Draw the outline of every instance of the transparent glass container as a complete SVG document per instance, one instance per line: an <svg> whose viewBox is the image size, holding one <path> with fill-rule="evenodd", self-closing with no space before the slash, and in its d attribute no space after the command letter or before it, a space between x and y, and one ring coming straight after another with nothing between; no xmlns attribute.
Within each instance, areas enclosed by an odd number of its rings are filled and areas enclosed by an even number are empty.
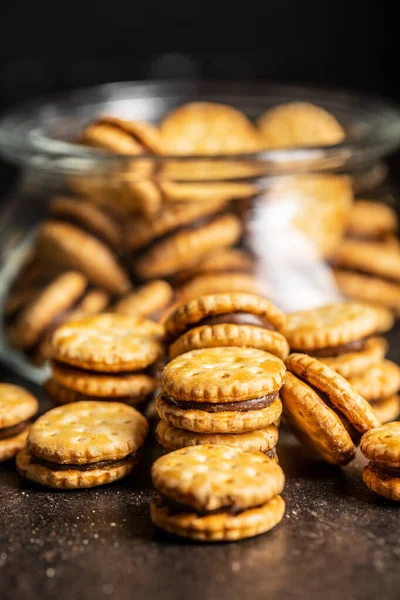
<svg viewBox="0 0 400 600"><path fill-rule="evenodd" d="M400 143L400 114L398 108L379 99L343 92L250 83L190 83L118 83L86 89L26 104L4 116L0 122L0 151L8 160L22 167L18 185L3 201L1 210L0 299L0 359L38 382L46 376L46 367L31 362L33 347L21 352L10 347L8 331L14 317L3 309L11 293L24 287L34 295L65 269L79 269L79 248L72 262L53 245L46 246L35 269L43 272L31 280L26 274L43 222L72 220L49 209L55 197L70 197L84 204L93 204L117 225L120 236L116 247L92 229L83 233L93 236L111 252L130 284L135 288L155 279L168 281L174 289L174 303L200 293L235 289L265 294L287 311L309 308L342 298L330 267L343 237L354 197L397 204L383 159ZM254 122L270 107L294 101L308 102L321 106L337 118L347 132L344 141L332 146L274 149L242 154L174 155L144 151L136 155L81 145L76 142L82 129L101 115L158 124L165 114L186 103L195 101L223 103L239 110ZM93 274L85 263L83 270L91 287L107 289L111 311L128 288L108 283L106 263Z"/></svg>

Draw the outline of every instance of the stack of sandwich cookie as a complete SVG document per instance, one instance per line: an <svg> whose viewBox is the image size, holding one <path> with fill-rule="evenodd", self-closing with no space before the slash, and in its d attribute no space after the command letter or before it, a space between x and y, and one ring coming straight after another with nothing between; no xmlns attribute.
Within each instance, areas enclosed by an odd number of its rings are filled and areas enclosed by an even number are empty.
<svg viewBox="0 0 400 600"><path fill-rule="evenodd" d="M162 377L162 390L157 399L156 408L162 422L158 423L156 434L159 443L168 450L184 445L189 446L205 440L210 444L230 443L248 450L260 450L274 456L277 439L276 422L280 417L282 408L279 396L279 391L284 381L285 369L284 363L276 357L257 348L226 347L210 348L191 351L176 357L165 367Z"/></svg>
<svg viewBox="0 0 400 600"><path fill-rule="evenodd" d="M262 297L246 293L222 293L217 294L201 296L178 306L171 312L165 322L166 340L169 345L169 357L172 359L188 351L205 348L229 346L248 347L260 349L275 355L283 360L288 356L289 347L285 337L280 333L285 327L285 316L273 303Z"/></svg>
<svg viewBox="0 0 400 600"><path fill-rule="evenodd" d="M378 494L394 501L400 501L400 421L386 424L370 431L363 436L360 447L363 454L370 460L370 464L364 469L363 475L363 479L366 485L372 490Z"/></svg>
<svg viewBox="0 0 400 600"><path fill-rule="evenodd" d="M21 387L5 383L0 383L0 462L8 460L14 457L20 449L25 446L30 424L30 420L38 412L38 402L30 393Z"/></svg>
<svg viewBox="0 0 400 600"><path fill-rule="evenodd" d="M53 488L82 488L98 486L123 478L132 471L138 460L138 450L142 447L148 432L147 420L133 408L121 403L91 402L87 401L61 406L51 410L37 420L31 428L27 440L27 446L17 454L17 469L22 476L34 482Z"/></svg>
<svg viewBox="0 0 400 600"><path fill-rule="evenodd" d="M164 353L162 341L164 328L155 322L136 317L130 317L125 315L106 313L88 318L83 318L68 322L55 331L49 340L48 349L51 358L52 376L45 384L45 389L53 401L58 404L95 399L117 401L136 406L145 405L158 386L158 382L152 370Z"/></svg>
<svg viewBox="0 0 400 600"><path fill-rule="evenodd" d="M247 452L228 446L201 445L178 450L160 458L153 464L152 471L153 484L159 495L152 502L150 508L151 519L156 526L170 533L188 538L205 541L226 541L243 539L267 532L278 524L282 519L286 507L280 495L284 486L284 477L281 467L259 452Z"/></svg>
<svg viewBox="0 0 400 600"><path fill-rule="evenodd" d="M345 465L354 458L357 444L361 435L380 424L372 408L342 376L320 361L304 354L295 353L290 355L286 361L287 371L285 383L281 390L284 420L296 436L325 461L334 465Z"/></svg>
<svg viewBox="0 0 400 600"><path fill-rule="evenodd" d="M382 423L386 423L394 420L398 418L400 414L400 399L397 392L400 388L400 369L398 365L388 360L381 360L380 362L367 369L361 374L348 378L351 384L373 407L375 412Z"/></svg>
<svg viewBox="0 0 400 600"><path fill-rule="evenodd" d="M379 327L377 310L365 304L350 302L333 304L310 310L288 314L287 317L285 333L292 351L306 353L324 362L343 376L347 378L360 373L380 362L384 357L387 345L384 338L374 336Z"/></svg>
<svg viewBox="0 0 400 600"><path fill-rule="evenodd" d="M15 302L13 312L9 312L6 325L7 329L8 341L13 348L23 351L35 364L42 364L47 358L47 341L52 332L61 324L78 315L85 315L94 314L105 309L109 300L108 294L101 289L88 289L86 276L74 271L69 271L60 275L45 287L37 291L30 297L26 294L24 303L23 294L20 294L21 303Z"/></svg>

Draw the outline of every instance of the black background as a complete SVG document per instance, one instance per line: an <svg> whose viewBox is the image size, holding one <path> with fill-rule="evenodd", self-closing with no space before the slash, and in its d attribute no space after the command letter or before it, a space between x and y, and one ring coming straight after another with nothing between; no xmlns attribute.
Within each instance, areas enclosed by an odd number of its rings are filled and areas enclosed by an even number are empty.
<svg viewBox="0 0 400 600"><path fill-rule="evenodd" d="M400 100L400 80L397 62L398 52L395 14L389 10L388 2L373 0L368 2L356 0L330 2L290 0L230 3L212 2L143 2L111 0L57 2L45 0L1 0L0 5L0 111L33 96L91 84L119 80L159 78L259 79L271 81L313 83L365 90ZM10 178L10 171L0 164L3 186Z"/></svg>

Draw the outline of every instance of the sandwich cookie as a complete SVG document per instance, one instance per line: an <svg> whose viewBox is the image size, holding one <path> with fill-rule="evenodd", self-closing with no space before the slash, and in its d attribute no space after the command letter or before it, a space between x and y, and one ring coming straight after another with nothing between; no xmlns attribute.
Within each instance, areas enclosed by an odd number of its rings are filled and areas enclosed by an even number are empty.
<svg viewBox="0 0 400 600"><path fill-rule="evenodd" d="M358 372L362 368L366 367L379 361L385 351L385 344L380 338L369 339L377 330L378 322L377 315L374 309L364 304L351 302L326 305L315 309L288 314L284 333L293 352L303 352L328 363L330 367L335 368L344 375L349 376Z"/></svg>
<svg viewBox="0 0 400 600"><path fill-rule="evenodd" d="M325 461L334 465L344 465L351 461L355 454L355 443L361 434L380 424L372 408L343 377L315 358L302 354L294 353L287 358L286 365L288 370L281 394L285 421L299 439L312 449Z"/></svg>
<svg viewBox="0 0 400 600"><path fill-rule="evenodd" d="M284 336L280 332L285 328L285 315L270 301L259 296L243 293L228 293L201 296L186 303L177 306L169 315L165 322L166 338L170 345L169 354L171 359L188 351L203 348L229 346L251 347L260 349L274 354L283 360L288 356L289 346Z"/></svg>
<svg viewBox="0 0 400 600"><path fill-rule="evenodd" d="M258 349L235 347L218 347L191 351L177 357L170 362L163 371L162 380L163 389L157 399L157 411L161 419L177 428L198 433L241 433L263 428L274 423L280 416L282 407L279 397L279 391L284 381L285 367L282 361L277 357Z"/></svg>
<svg viewBox="0 0 400 600"><path fill-rule="evenodd" d="M18 386L5 383L0 383L0 462L13 458L21 448L25 446L30 424L30 419L38 412L38 403L35 397L26 390Z"/></svg>
<svg viewBox="0 0 400 600"><path fill-rule="evenodd" d="M218 434L196 433L179 429L170 425L164 421L160 420L157 425L156 430L156 437L159 444L168 451L172 451L184 447L199 445L231 445L243 450L254 452L259 451L267 454L268 457L277 461L277 456L275 448L278 441L278 428L274 425L270 425L264 428L249 432L234 434Z"/></svg>
<svg viewBox="0 0 400 600"><path fill-rule="evenodd" d="M17 469L22 476L36 483L54 488L85 488L106 484L126 476L131 472L138 460L138 451L143 444L148 432L148 424L144 416L133 408L121 403L93 402L80 402L54 408L39 418L31 428L26 447L17 454Z"/></svg>
<svg viewBox="0 0 400 600"><path fill-rule="evenodd" d="M400 253L397 247L381 243L347 239L343 241L335 256L335 276L338 286L345 296L352 298L385 306L391 309L397 314L400 310Z"/></svg>
<svg viewBox="0 0 400 600"><path fill-rule="evenodd" d="M382 242L386 241L396 234L398 225L396 211L385 203L365 200L356 200L353 205L349 215L346 231L348 237L360 240Z"/></svg>
<svg viewBox="0 0 400 600"><path fill-rule="evenodd" d="M173 299L173 290L168 282L161 280L155 280L141 286L119 300L116 304L114 310L121 314L146 317L154 320L159 321L162 316L168 308Z"/></svg>
<svg viewBox="0 0 400 600"><path fill-rule="evenodd" d="M400 368L394 363L388 360L383 360L368 369L363 373L348 379L351 384L366 400L370 402L377 416L382 423L393 421L399 416L400 412L399 398L397 393L400 388Z"/></svg>
<svg viewBox="0 0 400 600"><path fill-rule="evenodd" d="M370 431L362 437L360 448L363 454L370 460L370 464L364 469L363 475L363 479L366 485L372 490L378 494L394 501L400 501L400 421L388 423Z"/></svg>
<svg viewBox="0 0 400 600"><path fill-rule="evenodd" d="M254 536L268 531L278 524L284 516L285 504L280 495L284 486L284 476L280 466L260 452L245 452L231 446L199 445L174 451L158 459L152 466L152 480L158 495L150 504L150 513L153 524L166 531L180 536L203 541L222 541L237 540Z"/></svg>

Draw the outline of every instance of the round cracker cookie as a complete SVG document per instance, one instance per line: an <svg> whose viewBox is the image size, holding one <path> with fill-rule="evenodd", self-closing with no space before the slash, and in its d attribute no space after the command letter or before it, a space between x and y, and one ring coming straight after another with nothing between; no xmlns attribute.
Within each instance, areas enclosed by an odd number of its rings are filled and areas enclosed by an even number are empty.
<svg viewBox="0 0 400 600"><path fill-rule="evenodd" d="M365 456L374 463L385 467L400 468L400 421L395 421L376 428L363 435L360 445L360 449Z"/></svg>
<svg viewBox="0 0 400 600"><path fill-rule="evenodd" d="M387 360L383 360L370 368L362 374L349 378L349 382L359 394L369 401L376 401L394 395L400 388L400 367L391 361Z"/></svg>
<svg viewBox="0 0 400 600"><path fill-rule="evenodd" d="M138 370L155 363L163 354L163 348L160 341L163 334L163 328L157 323L137 317L123 315L112 313L104 314L78 319L64 324L54 332L49 341L48 350L50 357L62 362L84 369L105 372L124 372Z"/></svg>
<svg viewBox="0 0 400 600"><path fill-rule="evenodd" d="M192 230L190 228L172 234L166 238L157 242L134 262L134 272L143 279L148 279L173 275L174 273L188 268L194 265L206 255L217 249L233 245L237 242L242 232L242 226L240 221L233 213L215 217L212 221Z"/></svg>
<svg viewBox="0 0 400 600"><path fill-rule="evenodd" d="M389 332L393 328L395 319L392 311L385 307L378 304L366 302L367 306L373 309L377 320L377 333L381 334Z"/></svg>
<svg viewBox="0 0 400 600"><path fill-rule="evenodd" d="M382 424L389 423L396 420L400 417L400 398L398 394L394 394L388 398L375 402L371 403L375 413L379 420Z"/></svg>
<svg viewBox="0 0 400 600"><path fill-rule="evenodd" d="M286 422L296 435L321 457L325 461L334 465L345 465L354 458L356 449L350 436L338 415L326 404L321 396L307 384L291 373L287 371L285 383L280 391L283 404L283 413Z"/></svg>
<svg viewBox="0 0 400 600"><path fill-rule="evenodd" d="M79 139L80 143L91 146L104 149L121 154L129 154L162 153L162 144L158 128L148 122L124 120L113 116L104 115L99 119L92 123L83 130Z"/></svg>
<svg viewBox="0 0 400 600"><path fill-rule="evenodd" d="M208 155L254 152L259 149L259 138L257 130L245 115L231 106L208 102L192 102L177 108L165 116L160 126L161 134L165 151L175 155L188 154L195 155L210 154Z"/></svg>
<svg viewBox="0 0 400 600"><path fill-rule="evenodd" d="M259 398L277 391L282 386L285 374L285 367L283 362L278 358L261 350L250 348L228 347L221 347L196 350L184 354L174 359L165 367L162 377L162 382L164 389L168 395L178 400L199 401L214 403L235 401Z"/></svg>
<svg viewBox="0 0 400 600"><path fill-rule="evenodd" d="M252 275L240 272L236 273L202 274L196 276L180 287L177 291L178 299L182 302L186 302L199 296L220 293L230 293L239 292L250 293L264 297L268 297L269 291L265 282Z"/></svg>
<svg viewBox="0 0 400 600"><path fill-rule="evenodd" d="M296 375L311 386L315 387L319 391L325 394L336 410L345 416L347 420L358 432L364 433L370 429L381 425L370 405L350 384L347 380L320 361L307 355L295 353L290 355L286 361L287 369Z"/></svg>
<svg viewBox="0 0 400 600"><path fill-rule="evenodd" d="M352 207L347 224L347 233L349 236L362 238L379 239L389 234L395 233L398 225L396 212L393 208L382 202L377 202L359 199L355 201Z"/></svg>
<svg viewBox="0 0 400 600"><path fill-rule="evenodd" d="M56 196L51 199L49 206L49 213L57 220L66 220L71 221L87 230L114 248L120 247L123 241L121 229L115 221L98 206L92 202L65 196Z"/></svg>
<svg viewBox="0 0 400 600"><path fill-rule="evenodd" d="M391 500L399 502L400 500L400 477L395 477L384 472L370 463L363 471L363 480L367 487L378 494Z"/></svg>
<svg viewBox="0 0 400 600"><path fill-rule="evenodd" d="M266 532L272 529L282 520L285 510L285 504L281 496L277 496L259 507L244 511L235 516L225 513L204 516L188 513L177 513L161 502L156 500L152 501L150 507L151 519L154 525L168 532L179 536L196 540L211 542L216 541L233 541L252 537Z"/></svg>
<svg viewBox="0 0 400 600"><path fill-rule="evenodd" d="M143 445L148 432L148 423L144 416L130 406L117 402L113 403L101 402L78 402L54 408L43 415L31 426L27 444L30 452L36 457L53 463L62 464L82 465L105 461L110 461L122 459L135 452Z"/></svg>
<svg viewBox="0 0 400 600"><path fill-rule="evenodd" d="M361 339L374 333L376 329L376 317L374 311L364 304L346 302L331 304L309 310L291 313L286 316L286 327L283 332L287 339L292 350L307 351L338 346Z"/></svg>
<svg viewBox="0 0 400 600"><path fill-rule="evenodd" d="M276 463L260 452L245 452L231 446L221 445L199 445L180 449L165 455L156 460L151 471L154 487L162 495L174 501L191 507L196 511L211 511L234 506L238 509L252 508L269 501L284 489L284 475L282 469Z"/></svg>
<svg viewBox="0 0 400 600"><path fill-rule="evenodd" d="M114 294L124 294L130 289L131 285L128 275L119 263L116 257L104 243L79 228L62 221L47 221L41 226L38 236L38 243L39 251L45 256L49 256L68 267L83 272L92 284L101 287Z"/></svg>
<svg viewBox="0 0 400 600"><path fill-rule="evenodd" d="M75 402L90 401L123 402L123 403L141 410L145 407L150 396L148 395L111 396L98 396L85 394L62 385L52 377L43 384L43 389L49 397L53 404L58 405L70 404Z"/></svg>
<svg viewBox="0 0 400 600"><path fill-rule="evenodd" d="M279 309L270 301L265 298L253 294L241 293L222 293L220 294L204 295L176 307L174 311L170 313L165 323L166 334L171 341L175 339L192 326L199 324L205 319L222 315L228 315L232 313L248 313L266 320L273 328L280 331L285 328L286 321L284 313Z"/></svg>
<svg viewBox="0 0 400 600"><path fill-rule="evenodd" d="M278 429L273 425L257 430L249 432L234 434L212 434L204 433L200 434L176 428L163 421L159 421L156 428L156 437L159 444L170 451L189 446L202 445L211 445L215 444L230 445L240 448L241 450L254 452L258 451L262 452L266 452L275 448L278 440Z"/></svg>
<svg viewBox="0 0 400 600"><path fill-rule="evenodd" d="M88 488L108 484L127 476L133 469L138 461L138 455L134 454L121 460L109 465L97 468L86 470L80 470L73 465L68 469L63 468L58 470L36 462L34 457L26 446L18 452L16 459L16 466L18 471L21 476L33 482L47 487L59 489L71 489Z"/></svg>
<svg viewBox="0 0 400 600"><path fill-rule="evenodd" d="M160 280L154 280L136 289L128 295L120 299L115 306L115 312L128 315L139 315L144 317L154 315L159 311L167 307L172 300L173 296L173 289L166 281Z"/></svg>
<svg viewBox="0 0 400 600"><path fill-rule="evenodd" d="M12 427L30 419L37 413L39 407L37 399L29 392L22 387L7 383L0 383L0 430Z"/></svg>
<svg viewBox="0 0 400 600"><path fill-rule="evenodd" d="M150 394L156 390L159 384L155 378L143 373L127 373L109 374L87 371L53 360L51 366L54 379L63 386L83 394L99 397L105 397L138 396L145 396Z"/></svg>
<svg viewBox="0 0 400 600"><path fill-rule="evenodd" d="M174 279L175 283L183 282L198 274L225 273L245 272L252 273L255 269L255 261L248 252L239 248L224 248L208 255L196 264L193 268L179 274Z"/></svg>
<svg viewBox="0 0 400 600"><path fill-rule="evenodd" d="M169 356L171 360L176 357L189 351L197 349L214 347L231 346L250 347L263 350L285 360L289 354L289 346L285 337L277 331L273 331L250 325L220 324L215 325L207 325L192 329L182 335L171 344L169 348Z"/></svg>
<svg viewBox="0 0 400 600"><path fill-rule="evenodd" d="M345 239L339 247L335 257L335 265L341 268L357 270L369 274L388 279L393 282L400 282L400 254L397 248L377 242L373 242Z"/></svg>
<svg viewBox="0 0 400 600"><path fill-rule="evenodd" d="M0 439L0 463L11 459L15 457L16 455L26 444L29 429L27 426L24 430L15 436L13 436L4 439Z"/></svg>
<svg viewBox="0 0 400 600"><path fill-rule="evenodd" d="M338 144L344 140L345 132L343 128L333 115L321 107L307 102L292 102L273 107L264 112L258 120L257 124L261 134L263 146L268 149L315 146L328 146Z"/></svg>
<svg viewBox="0 0 400 600"><path fill-rule="evenodd" d="M73 306L82 295L87 285L87 280L85 276L75 271L69 271L59 276L38 294L32 302L26 306L18 316L15 322L9 329L9 339L11 344L14 348L23 349L31 347L37 342L46 328L51 325L56 318Z"/></svg>
<svg viewBox="0 0 400 600"><path fill-rule="evenodd" d="M354 352L347 352L334 357L324 357L319 359L329 366L342 376L348 379L351 377L363 374L369 369L384 359L388 346L387 340L381 337L373 337L366 340L365 346L362 350Z"/></svg>
<svg viewBox="0 0 400 600"><path fill-rule="evenodd" d="M99 289L90 289L73 310L68 312L68 318L69 320L85 316L95 315L104 311L108 306L110 299L110 295L106 291Z"/></svg>
<svg viewBox="0 0 400 600"><path fill-rule="evenodd" d="M361 301L365 303L372 303L382 307L393 310L396 314L400 314L400 283L397 283L379 279L379 278L350 271L335 269L334 274L337 286L346 297Z"/></svg>
<svg viewBox="0 0 400 600"><path fill-rule="evenodd" d="M272 424L275 424L280 417L282 412L282 404L280 399L278 398L267 407L262 409L243 411L225 411L213 413L196 409L186 409L180 408L169 402L162 392L157 396L156 405L156 409L160 418L174 427L188 431L203 434L215 434L219 433L224 434L238 434L248 432L267 427Z"/></svg>

